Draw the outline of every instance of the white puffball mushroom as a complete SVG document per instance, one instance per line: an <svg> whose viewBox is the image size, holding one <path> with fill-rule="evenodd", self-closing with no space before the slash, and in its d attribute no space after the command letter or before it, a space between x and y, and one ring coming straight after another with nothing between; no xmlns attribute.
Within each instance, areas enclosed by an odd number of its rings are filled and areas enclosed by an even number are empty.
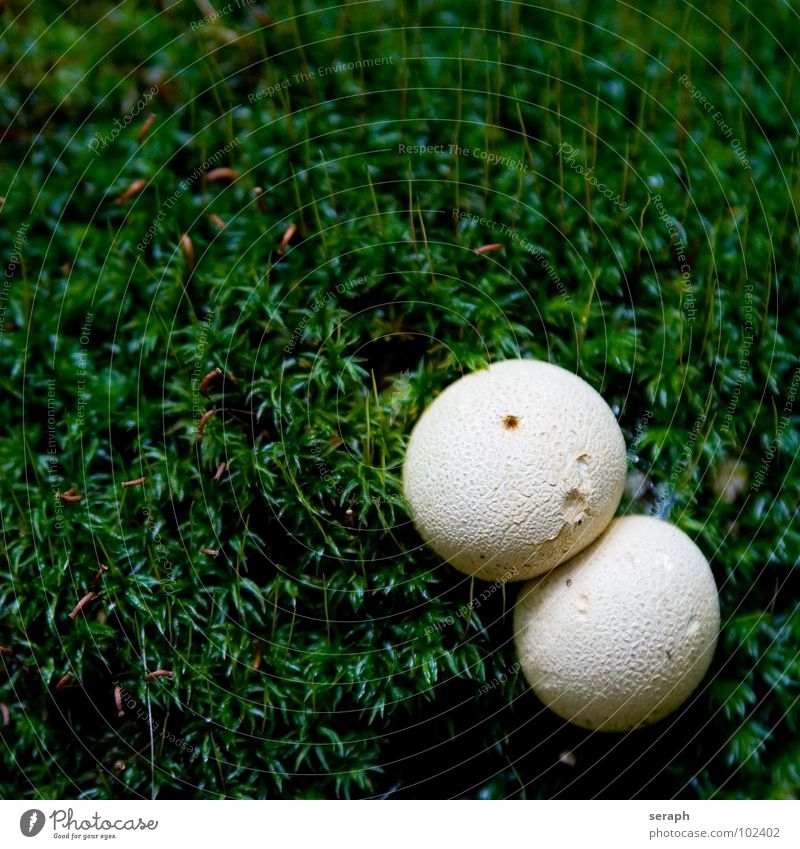
<svg viewBox="0 0 800 849"><path fill-rule="evenodd" d="M549 570L589 545L611 521L623 492L627 464L624 439L614 415L603 399L588 383L565 369L538 360L506 360L464 377L447 387L426 409L411 433L403 470L403 490L416 527L423 539L444 559L461 572L488 580L525 580Z"/></svg>
<svg viewBox="0 0 800 849"><path fill-rule="evenodd" d="M559 568L522 588L514 612L515 645L524 676L540 700L559 716L580 727L608 731L626 731L658 721L679 707L697 687L712 661L720 625L718 593L709 564L696 544L678 528L654 517L632 516L615 520L595 543Z"/></svg>

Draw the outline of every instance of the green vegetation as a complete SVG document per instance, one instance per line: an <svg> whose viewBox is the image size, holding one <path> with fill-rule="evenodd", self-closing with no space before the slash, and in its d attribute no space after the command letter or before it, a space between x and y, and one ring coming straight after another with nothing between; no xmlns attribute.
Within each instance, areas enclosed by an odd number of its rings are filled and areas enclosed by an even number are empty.
<svg viewBox="0 0 800 849"><path fill-rule="evenodd" d="M0 796L41 798L466 796L471 797L790 797L800 785L798 730L798 415L798 143L800 23L790 4L658 4L643 14L624 4L568 2L546 9L510 2L276 3L270 9L249 3L200 26L205 4L43 2L1 12L2 142L0 227L7 266L0 288L0 512L0 703ZM509 614L517 588L473 585L422 548L402 501L399 477L406 437L423 408L456 376L491 360L517 356L548 358L588 379L618 412L642 486L621 509L662 514L693 536L710 559L721 593L723 629L711 674L684 711L652 728L624 736L591 734L564 724L539 704L515 670ZM69 612L93 588L99 563L109 567L74 620ZM224 371L202 394L199 380L214 368ZM73 486L82 500L60 500Z"/></svg>

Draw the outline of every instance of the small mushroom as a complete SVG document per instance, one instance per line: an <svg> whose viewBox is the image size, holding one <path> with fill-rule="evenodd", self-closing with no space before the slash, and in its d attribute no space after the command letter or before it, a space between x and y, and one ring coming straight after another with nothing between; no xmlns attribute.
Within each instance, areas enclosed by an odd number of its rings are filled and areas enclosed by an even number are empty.
<svg viewBox="0 0 800 849"><path fill-rule="evenodd" d="M627 465L625 441L613 413L598 393L578 376L557 366L534 360L507 360L455 381L427 408L411 433L403 471L404 493L419 534L442 557L461 572L489 580L525 580L549 570L589 545L610 523L623 492Z"/></svg>
<svg viewBox="0 0 800 849"><path fill-rule="evenodd" d="M515 642L522 673L540 700L562 718L578 726L601 731L626 731L656 722L676 710L697 687L711 664L721 623L717 587L707 560L691 539L675 526L650 516L630 516L615 520L598 540L567 563L523 587L513 615Z"/></svg>

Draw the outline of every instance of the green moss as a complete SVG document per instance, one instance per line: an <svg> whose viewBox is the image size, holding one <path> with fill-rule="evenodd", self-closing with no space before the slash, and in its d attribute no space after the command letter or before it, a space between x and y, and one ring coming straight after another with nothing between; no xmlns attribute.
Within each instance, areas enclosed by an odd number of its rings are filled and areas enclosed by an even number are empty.
<svg viewBox="0 0 800 849"><path fill-rule="evenodd" d="M133 5L41 3L22 13L0 53L4 74L19 63L0 93L9 120L0 172L1 226L11 269L0 351L2 557L0 561L0 699L10 710L3 736L0 796L89 797L632 796L792 796L798 785L797 449L798 311L796 21L787 5L725 10L719 21L678 7L643 15L628 7L579 3L549 11L513 3L388 3L322 10L298 3L267 25L254 6L200 29L192 3L155 14ZM653 728L620 738L581 732L544 711L516 673L509 616L516 589L484 593L421 548L403 503L399 478L405 439L424 406L461 372L513 355L549 358L587 378L619 413L645 492L624 508L657 511L694 536L710 559L721 591L723 630L712 673L685 711ZM737 457L749 483L731 505L718 498L720 469ZM99 593L73 621L68 614L93 585L98 563L108 564ZM239 179L207 181L203 170L235 167ZM225 371L202 395L198 381L215 366ZM113 200L138 179L147 186L122 204ZM62 504L53 495L75 486L84 500ZM141 144L136 137L150 111L157 119ZM281 256L277 248L291 223L299 228ZM194 268L179 243L184 232L192 239ZM174 678L144 679L157 668L174 670ZM429 153L404 152L416 144L442 148ZM200 416L216 408L197 439Z"/></svg>

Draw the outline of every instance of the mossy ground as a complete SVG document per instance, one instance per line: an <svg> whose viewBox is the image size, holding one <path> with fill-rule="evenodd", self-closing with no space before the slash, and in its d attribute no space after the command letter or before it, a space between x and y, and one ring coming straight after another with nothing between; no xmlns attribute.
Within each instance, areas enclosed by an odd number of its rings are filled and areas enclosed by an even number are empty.
<svg viewBox="0 0 800 849"><path fill-rule="evenodd" d="M794 796L798 786L798 412L798 18L790 4L684 6L570 2L544 9L512 2L387 2L323 7L316 3L236 4L216 22L200 24L204 3L3 4L1 222L6 263L0 350L0 503L3 529L0 586L0 699L9 712L2 731L0 795L50 798L201 797L629 797ZM514 586L472 585L420 546L402 501L399 476L406 437L423 408L462 371L513 356L548 358L590 380L618 413L642 487L621 509L663 514L696 539L710 559L721 593L723 628L712 672L685 710L653 728L623 736L584 733L545 711L519 678L510 640ZM71 620L69 613L92 587L101 562L100 593ZM739 492L718 495L736 459ZM201 394L198 380L216 366L225 372ZM236 179L208 178L220 166L236 169ZM57 500L74 486L82 501ZM144 678L161 667L175 677ZM139 180L145 187L116 203Z"/></svg>

